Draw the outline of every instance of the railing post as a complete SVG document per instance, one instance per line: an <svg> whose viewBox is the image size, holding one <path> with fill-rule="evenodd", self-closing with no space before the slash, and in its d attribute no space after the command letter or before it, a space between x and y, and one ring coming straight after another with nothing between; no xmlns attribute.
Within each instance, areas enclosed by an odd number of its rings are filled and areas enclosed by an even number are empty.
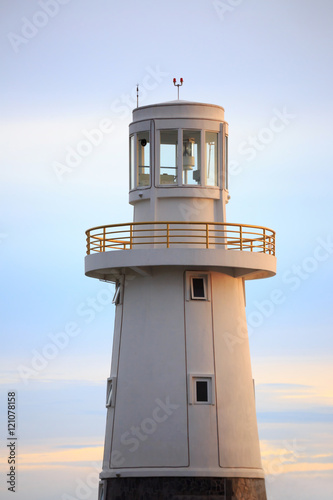
<svg viewBox="0 0 333 500"><path fill-rule="evenodd" d="M88 231L87 238L87 255L90 255L90 231Z"/></svg>
<svg viewBox="0 0 333 500"><path fill-rule="evenodd" d="M242 227L240 224L240 248L241 252L243 248L243 244L242 237L243 239L242 231Z"/></svg>
<svg viewBox="0 0 333 500"><path fill-rule="evenodd" d="M106 238L106 227L104 227L103 230L103 250L101 251L105 252Z"/></svg>
<svg viewBox="0 0 333 500"><path fill-rule="evenodd" d="M266 253L266 232L265 228L263 228L263 232L264 244L264 253Z"/></svg>
<svg viewBox="0 0 333 500"><path fill-rule="evenodd" d="M167 224L167 248L169 248L169 224Z"/></svg>
<svg viewBox="0 0 333 500"><path fill-rule="evenodd" d="M208 250L209 246L209 225L210 224L206 223L206 247Z"/></svg>
<svg viewBox="0 0 333 500"><path fill-rule="evenodd" d="M130 224L130 249L132 249L133 243L133 224Z"/></svg>

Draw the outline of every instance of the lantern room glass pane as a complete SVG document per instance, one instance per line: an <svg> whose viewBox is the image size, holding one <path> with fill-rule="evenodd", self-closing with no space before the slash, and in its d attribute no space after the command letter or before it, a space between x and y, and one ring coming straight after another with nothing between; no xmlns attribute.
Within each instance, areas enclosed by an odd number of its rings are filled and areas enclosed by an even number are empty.
<svg viewBox="0 0 333 500"><path fill-rule="evenodd" d="M199 131L183 130L183 170L182 179L183 185L200 185L201 181L200 177L201 177L200 173L201 167L200 163L201 153L201 132Z"/></svg>
<svg viewBox="0 0 333 500"><path fill-rule="evenodd" d="M217 170L218 160L217 162L218 140L218 134L214 132L206 132L205 135L206 159L206 184L209 186L217 186L217 178L218 180Z"/></svg>
<svg viewBox="0 0 333 500"><path fill-rule="evenodd" d="M225 139L225 176L225 189L228 190L229 185L228 187L229 180L228 175L228 137L226 134Z"/></svg>
<svg viewBox="0 0 333 500"><path fill-rule="evenodd" d="M150 186L150 152L149 131L144 131L137 134L137 155L138 161L137 159L138 171L138 187L145 187Z"/></svg>
<svg viewBox="0 0 333 500"><path fill-rule="evenodd" d="M134 136L131 136L130 139L130 190L134 189L135 187L135 155L134 140Z"/></svg>
<svg viewBox="0 0 333 500"><path fill-rule="evenodd" d="M160 181L160 185L173 185L177 184L177 162L178 140L178 130L160 130L160 173L159 177Z"/></svg>

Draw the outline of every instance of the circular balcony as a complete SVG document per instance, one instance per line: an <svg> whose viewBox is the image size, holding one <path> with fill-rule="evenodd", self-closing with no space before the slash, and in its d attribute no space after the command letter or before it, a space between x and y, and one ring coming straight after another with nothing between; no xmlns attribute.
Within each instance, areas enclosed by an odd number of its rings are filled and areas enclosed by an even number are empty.
<svg viewBox="0 0 333 500"><path fill-rule="evenodd" d="M86 275L114 281L124 268L140 274L149 273L149 267L163 265L218 269L234 276L243 276L247 279L261 278L274 275L276 266L275 251L275 232L269 228L231 223L166 221L160 222L137 222L95 227L86 231L87 241Z"/></svg>
<svg viewBox="0 0 333 500"><path fill-rule="evenodd" d="M149 248L161 247L170 248L177 246L189 248L216 248L220 247L225 249L256 252L266 253L270 255L275 255L275 232L269 228L231 223L185 222L134 222L114 225L99 226L86 231L87 239L87 254L89 255L93 252L103 252L113 250L124 250L142 247Z"/></svg>

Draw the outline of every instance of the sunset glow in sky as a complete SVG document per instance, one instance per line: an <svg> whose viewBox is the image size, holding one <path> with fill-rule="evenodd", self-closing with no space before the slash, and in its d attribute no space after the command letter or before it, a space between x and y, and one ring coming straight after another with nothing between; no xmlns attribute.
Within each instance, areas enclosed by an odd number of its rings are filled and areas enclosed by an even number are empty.
<svg viewBox="0 0 333 500"><path fill-rule="evenodd" d="M135 85L140 83L140 105L175 100L178 94L171 80L183 77L180 99L223 105L230 136L230 201L227 207L227 221L269 227L277 231L277 277L247 283L247 313L261 448L269 500L332 500L333 490L333 376L332 291L333 268L332 69L333 38L332 31L333 6L331 0L217 0L150 0L117 2L105 0L3 0L0 7L1 95L1 207L0 242L2 292L1 305L1 340L0 497L5 500L13 497L7 489L7 392L17 392L18 456L16 500L96 500L105 428L105 388L110 366L114 312L111 302L114 286L84 277L85 229L100 225L131 221L132 209L128 203L128 126L136 102ZM85 150L81 143L97 128L100 132L91 147Z"/></svg>

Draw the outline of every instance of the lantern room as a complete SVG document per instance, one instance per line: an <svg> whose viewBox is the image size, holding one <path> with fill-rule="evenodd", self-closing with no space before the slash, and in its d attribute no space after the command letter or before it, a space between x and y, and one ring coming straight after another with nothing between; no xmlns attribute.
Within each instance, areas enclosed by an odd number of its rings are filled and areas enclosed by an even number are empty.
<svg viewBox="0 0 333 500"><path fill-rule="evenodd" d="M219 214L220 221L225 220L223 206L228 202L228 126L224 119L224 110L221 106L177 100L152 106L144 106L133 110L133 121L129 126L130 203L135 206L134 215L135 220L147 220L144 214L150 212L149 219L158 220L156 205L160 199L164 199L163 207L165 212L167 198L203 198L211 201L211 216ZM147 200L155 200L154 206L148 206ZM222 204L218 211L214 205ZM145 209L140 202L146 201Z"/></svg>

